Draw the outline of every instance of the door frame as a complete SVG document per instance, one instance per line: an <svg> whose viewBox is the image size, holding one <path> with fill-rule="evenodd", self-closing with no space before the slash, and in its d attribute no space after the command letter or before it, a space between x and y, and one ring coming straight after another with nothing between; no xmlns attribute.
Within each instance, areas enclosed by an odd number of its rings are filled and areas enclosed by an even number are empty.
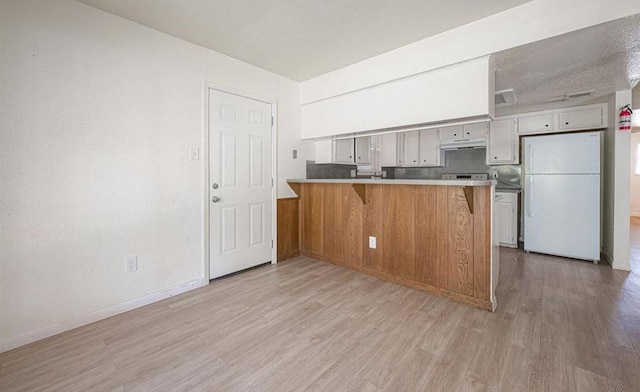
<svg viewBox="0 0 640 392"><path fill-rule="evenodd" d="M273 243L271 255L271 264L277 264L277 187L278 183L277 160L278 110L277 100L257 94L249 92L225 85L206 80L205 79L203 91L204 112L203 121L203 150L202 159L204 167L203 224L203 273L205 281L210 281L210 208L209 195L210 173L210 145L209 110L209 91L214 90L266 103L271 105L271 114L273 118L273 123L271 127L271 149L272 157L271 168L273 181L271 203L272 201L272 235Z"/></svg>

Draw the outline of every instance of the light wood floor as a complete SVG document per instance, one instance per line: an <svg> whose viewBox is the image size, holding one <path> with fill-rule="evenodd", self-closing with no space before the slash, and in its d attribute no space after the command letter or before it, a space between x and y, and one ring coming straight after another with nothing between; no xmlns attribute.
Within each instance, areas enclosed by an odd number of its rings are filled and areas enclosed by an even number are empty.
<svg viewBox="0 0 640 392"><path fill-rule="evenodd" d="M3 392L52 390L71 391L411 391L640 391L640 276L617 271L606 266L503 249L497 312L493 314L312 259L299 258L273 266L267 266L221 280L207 287L65 333L0 355L0 388Z"/></svg>

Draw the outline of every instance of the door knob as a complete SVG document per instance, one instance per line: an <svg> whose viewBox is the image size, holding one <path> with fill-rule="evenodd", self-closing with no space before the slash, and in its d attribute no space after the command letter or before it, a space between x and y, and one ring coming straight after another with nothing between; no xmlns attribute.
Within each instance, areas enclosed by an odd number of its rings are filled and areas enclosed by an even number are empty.
<svg viewBox="0 0 640 392"><path fill-rule="evenodd" d="M216 203L220 201L221 199L217 196L213 196L212 198L212 202Z"/></svg>

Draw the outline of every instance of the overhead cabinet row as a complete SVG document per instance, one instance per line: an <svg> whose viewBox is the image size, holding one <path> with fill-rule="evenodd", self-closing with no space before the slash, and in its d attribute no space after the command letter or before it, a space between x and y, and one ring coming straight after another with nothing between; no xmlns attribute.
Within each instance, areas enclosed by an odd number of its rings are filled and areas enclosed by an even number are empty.
<svg viewBox="0 0 640 392"><path fill-rule="evenodd" d="M607 108L603 105L591 105L589 106L577 107L522 115L517 117L519 134L531 134L553 132L559 132L581 130L598 129L606 127L607 123L606 119L607 113Z"/></svg>
<svg viewBox="0 0 640 392"><path fill-rule="evenodd" d="M607 127L607 105L590 105L498 118L494 121L386 134L382 135L379 145L382 166L421 167L445 166L444 151L455 149L486 147L486 165L520 164L519 137L523 135L601 129ZM316 163L371 164L371 136L337 139L324 139L316 141Z"/></svg>

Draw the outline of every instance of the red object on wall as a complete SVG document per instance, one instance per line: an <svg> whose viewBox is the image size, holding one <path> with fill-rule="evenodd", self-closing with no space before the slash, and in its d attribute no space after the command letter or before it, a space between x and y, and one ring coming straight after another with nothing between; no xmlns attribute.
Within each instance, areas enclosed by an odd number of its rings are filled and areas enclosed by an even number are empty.
<svg viewBox="0 0 640 392"><path fill-rule="evenodd" d="M620 109L619 120L619 130L630 130L631 128L631 116L633 112L632 111L629 104Z"/></svg>

